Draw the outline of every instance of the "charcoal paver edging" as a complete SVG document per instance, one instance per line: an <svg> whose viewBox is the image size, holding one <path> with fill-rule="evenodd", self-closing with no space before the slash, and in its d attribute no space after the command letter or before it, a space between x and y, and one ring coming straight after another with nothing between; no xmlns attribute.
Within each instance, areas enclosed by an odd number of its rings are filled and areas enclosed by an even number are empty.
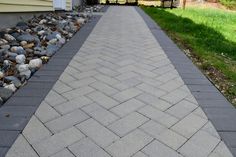
<svg viewBox="0 0 236 157"><path fill-rule="evenodd" d="M164 32L143 10L136 6L137 11L143 19L158 42L170 60L173 64L187 86L207 116L213 124L216 129L223 140L229 148L235 157L236 155L236 109L232 105L218 90L202 73L192 62L177 46Z"/></svg>
<svg viewBox="0 0 236 157"><path fill-rule="evenodd" d="M64 45L50 60L49 63L46 64L33 75L25 86L18 90L0 109L0 157L4 157L7 152L18 136L23 130L30 119L39 106L58 79L73 57L79 50L101 17L100 15L94 15L72 38L69 42Z"/></svg>

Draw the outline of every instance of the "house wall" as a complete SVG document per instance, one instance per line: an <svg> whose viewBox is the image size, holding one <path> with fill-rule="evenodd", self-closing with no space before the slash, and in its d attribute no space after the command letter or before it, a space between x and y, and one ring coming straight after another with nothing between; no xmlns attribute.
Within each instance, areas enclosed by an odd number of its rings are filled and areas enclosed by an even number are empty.
<svg viewBox="0 0 236 157"><path fill-rule="evenodd" d="M33 12L38 11L36 12L43 11L54 11L53 4L53 0L0 0L0 12ZM66 10L71 10L72 3L71 0L66 0Z"/></svg>

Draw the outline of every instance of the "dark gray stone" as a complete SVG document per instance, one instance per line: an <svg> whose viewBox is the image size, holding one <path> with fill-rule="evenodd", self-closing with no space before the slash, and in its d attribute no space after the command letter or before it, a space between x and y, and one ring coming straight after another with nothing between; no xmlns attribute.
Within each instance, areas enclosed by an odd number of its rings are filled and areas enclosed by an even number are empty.
<svg viewBox="0 0 236 157"><path fill-rule="evenodd" d="M1 131L0 129L0 147L10 147L14 142L20 132L18 131Z"/></svg>
<svg viewBox="0 0 236 157"><path fill-rule="evenodd" d="M28 117L32 116L35 111L35 107L29 106L3 106L0 110L0 117L7 117L5 116L14 117Z"/></svg>
<svg viewBox="0 0 236 157"><path fill-rule="evenodd" d="M9 149L9 147L0 147L0 157L5 157L6 154Z"/></svg>
<svg viewBox="0 0 236 157"><path fill-rule="evenodd" d="M18 35L17 40L22 41L33 42L38 41L40 40L36 37L29 34L24 34L19 36Z"/></svg>
<svg viewBox="0 0 236 157"><path fill-rule="evenodd" d="M26 118L16 117L12 117L6 118L8 117L0 117L0 130L4 130L19 131L23 130L28 120Z"/></svg>
<svg viewBox="0 0 236 157"><path fill-rule="evenodd" d="M48 45L46 49L46 55L50 57L51 56L55 54L59 48L57 45Z"/></svg>
<svg viewBox="0 0 236 157"><path fill-rule="evenodd" d="M13 93L11 90L1 87L0 88L0 96L3 100L4 101L8 100L11 96Z"/></svg>
<svg viewBox="0 0 236 157"><path fill-rule="evenodd" d="M21 86L21 81L17 78L14 76L8 76L4 78L6 80L4 81L11 82L18 88Z"/></svg>

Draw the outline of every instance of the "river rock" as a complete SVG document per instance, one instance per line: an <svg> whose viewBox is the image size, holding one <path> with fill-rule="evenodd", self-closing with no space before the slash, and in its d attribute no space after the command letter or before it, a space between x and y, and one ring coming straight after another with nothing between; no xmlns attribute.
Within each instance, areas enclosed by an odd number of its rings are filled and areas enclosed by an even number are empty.
<svg viewBox="0 0 236 157"><path fill-rule="evenodd" d="M15 59L17 55L16 53L11 52L7 52L8 59L12 61L15 61Z"/></svg>
<svg viewBox="0 0 236 157"><path fill-rule="evenodd" d="M9 50L10 49L10 45L1 45L0 48L5 50Z"/></svg>
<svg viewBox="0 0 236 157"><path fill-rule="evenodd" d="M66 40L64 38L60 38L62 39L59 39L58 43L61 45L65 44Z"/></svg>
<svg viewBox="0 0 236 157"><path fill-rule="evenodd" d="M79 17L76 21L76 24L79 25L79 26L84 24L85 23L85 19L80 17L80 19Z"/></svg>
<svg viewBox="0 0 236 157"><path fill-rule="evenodd" d="M3 45L9 44L8 43L8 41L4 39L0 39L0 46Z"/></svg>
<svg viewBox="0 0 236 157"><path fill-rule="evenodd" d="M22 41L20 42L21 46L23 46L27 45L27 42L26 41Z"/></svg>
<svg viewBox="0 0 236 157"><path fill-rule="evenodd" d="M0 71L0 78L1 80L4 76L4 72Z"/></svg>
<svg viewBox="0 0 236 157"><path fill-rule="evenodd" d="M42 25L46 23L48 21L45 19L41 19L43 20L40 20L39 24Z"/></svg>
<svg viewBox="0 0 236 157"><path fill-rule="evenodd" d="M54 55L59 48L57 45L48 45L46 49L46 55L50 57L50 56Z"/></svg>
<svg viewBox="0 0 236 157"><path fill-rule="evenodd" d="M16 26L18 28L22 30L24 30L28 29L28 27L27 23L22 21L23 22L18 22Z"/></svg>
<svg viewBox="0 0 236 157"><path fill-rule="evenodd" d="M37 34L41 36L42 35L46 34L47 33L43 30L42 30L37 33Z"/></svg>
<svg viewBox="0 0 236 157"><path fill-rule="evenodd" d="M55 39L52 39L47 43L53 45L57 43L57 38L53 38Z"/></svg>
<svg viewBox="0 0 236 157"><path fill-rule="evenodd" d="M15 87L19 88L21 86L21 82L17 77L13 76L8 76L4 78L5 82L8 82L9 84L9 82L14 84Z"/></svg>
<svg viewBox="0 0 236 157"><path fill-rule="evenodd" d="M15 92L17 89L13 83L10 84L5 86L4 88L7 89L12 90L10 91Z"/></svg>
<svg viewBox="0 0 236 157"><path fill-rule="evenodd" d="M0 96L3 100L4 101L5 101L10 98L13 93L13 91L9 89L1 87L0 88Z"/></svg>
<svg viewBox="0 0 236 157"><path fill-rule="evenodd" d="M31 75L31 71L29 69L29 65L27 64L21 64L23 65L19 65L18 64L17 69L19 72L21 76L26 76L26 79L29 79Z"/></svg>
<svg viewBox="0 0 236 157"><path fill-rule="evenodd" d="M15 57L16 63L20 64L24 64L26 59L25 55L18 55Z"/></svg>
<svg viewBox="0 0 236 157"><path fill-rule="evenodd" d="M4 60L3 63L3 65L2 70L5 71L6 71L11 67L12 63L12 62L8 60Z"/></svg>
<svg viewBox="0 0 236 157"><path fill-rule="evenodd" d="M60 34L59 32L52 32L52 33L47 35L46 38L46 40L50 41L51 40L57 38L57 34L61 35Z"/></svg>
<svg viewBox="0 0 236 157"><path fill-rule="evenodd" d="M34 43L31 43L24 45L23 48L28 49L29 48L33 48L34 47Z"/></svg>
<svg viewBox="0 0 236 157"><path fill-rule="evenodd" d="M26 53L23 47L19 46L14 46L11 48L11 52L13 52L19 54L26 54Z"/></svg>
<svg viewBox="0 0 236 157"><path fill-rule="evenodd" d="M16 40L14 36L13 38L13 36L9 34L5 34L4 37L7 41L11 42Z"/></svg>
<svg viewBox="0 0 236 157"><path fill-rule="evenodd" d="M40 40L36 38L36 37L29 34L24 34L19 36L18 35L17 40L22 41L33 42L38 40Z"/></svg>
<svg viewBox="0 0 236 157"><path fill-rule="evenodd" d="M39 69L42 65L42 61L39 57L38 59L34 59L30 60L29 64L29 68L32 69Z"/></svg>

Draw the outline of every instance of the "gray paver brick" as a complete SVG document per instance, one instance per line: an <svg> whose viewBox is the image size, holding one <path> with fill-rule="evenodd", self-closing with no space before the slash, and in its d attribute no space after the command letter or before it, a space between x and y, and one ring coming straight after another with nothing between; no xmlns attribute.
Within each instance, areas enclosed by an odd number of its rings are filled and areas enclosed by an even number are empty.
<svg viewBox="0 0 236 157"><path fill-rule="evenodd" d="M118 116L115 115L111 112L103 108L96 104L90 104L92 105L88 105L82 108L82 110L89 114L92 117L98 121L102 124L105 125L105 126L110 124L118 119Z"/></svg>
<svg viewBox="0 0 236 157"><path fill-rule="evenodd" d="M89 118L89 116L87 115L82 111L78 109L70 113L64 115L58 118L53 120L46 123L45 124L47 127L48 128L54 133L56 133L68 128L72 127L72 126L77 124Z"/></svg>
<svg viewBox="0 0 236 157"><path fill-rule="evenodd" d="M96 82L95 82L89 85L92 87L100 91L101 92L102 92L107 95L113 95L119 91L114 88L102 82L98 81Z"/></svg>
<svg viewBox="0 0 236 157"><path fill-rule="evenodd" d="M69 147L70 151L74 154L79 157L110 157L110 155L108 154L102 149L94 143L88 138L85 138L76 143L70 146Z"/></svg>
<svg viewBox="0 0 236 157"><path fill-rule="evenodd" d="M75 126L79 129L90 138L98 145L104 148L105 147L109 145L115 141L119 139L119 137L109 130L94 120L93 119L89 119Z"/></svg>
<svg viewBox="0 0 236 157"><path fill-rule="evenodd" d="M147 155L140 151L138 152L134 155L131 157L149 157Z"/></svg>
<svg viewBox="0 0 236 157"><path fill-rule="evenodd" d="M144 91L145 92L146 92L157 97L160 97L166 94L166 92L160 89L158 89L150 85L144 83L139 85L136 87Z"/></svg>
<svg viewBox="0 0 236 157"><path fill-rule="evenodd" d="M80 108L84 106L92 103L92 101L86 97L85 96L82 96L78 97L74 99L68 101L68 102L60 104L60 105L55 106L55 109L60 113L63 115L73 111Z"/></svg>
<svg viewBox="0 0 236 157"><path fill-rule="evenodd" d="M150 157L158 157L156 156L161 157L184 157L172 149L161 143L156 140L154 140L154 141L145 147L142 151Z"/></svg>
<svg viewBox="0 0 236 157"><path fill-rule="evenodd" d="M34 148L41 157L46 157L54 154L62 150L66 147L78 141L83 138L84 138L84 136L79 130L74 127L73 127L56 134L55 134L49 138L47 138L47 139L34 144L33 145Z"/></svg>
<svg viewBox="0 0 236 157"><path fill-rule="evenodd" d="M207 121L207 120L200 117L196 116L193 114L189 114L189 115L174 125L171 129L177 132L187 138L189 138L201 128Z"/></svg>
<svg viewBox="0 0 236 157"><path fill-rule="evenodd" d="M25 128L22 133L27 140L32 144L39 141L51 136L52 134L38 119L34 116L32 116L32 117Z"/></svg>
<svg viewBox="0 0 236 157"><path fill-rule="evenodd" d="M143 132L139 130L136 130L125 136L108 147L106 149L109 153L115 157L127 157L133 155L141 149L150 142L152 141L152 138Z"/></svg>
<svg viewBox="0 0 236 157"><path fill-rule="evenodd" d="M22 135L19 135L19 136L6 155L6 157L38 157L38 156L31 146L30 145Z"/></svg>
<svg viewBox="0 0 236 157"><path fill-rule="evenodd" d="M56 118L61 116L60 115L59 113L55 111L55 109L50 106L45 102L42 102L37 110L35 114L40 120L41 121L44 123L51 120Z"/></svg>
<svg viewBox="0 0 236 157"><path fill-rule="evenodd" d="M64 97L55 92L56 91L51 90L46 97L45 100L50 106L55 106L59 104L63 103L67 101Z"/></svg>
<svg viewBox="0 0 236 157"><path fill-rule="evenodd" d="M90 87L86 86L80 88L78 88L74 90L61 94L68 99L71 99L69 100L73 99L77 98L77 97L85 95L92 92L93 90L94 92L94 89Z"/></svg>
<svg viewBox="0 0 236 157"><path fill-rule="evenodd" d="M144 93L140 95L135 98L146 103L153 106L154 107L162 111L164 111L173 105L156 97L146 93Z"/></svg>
<svg viewBox="0 0 236 157"><path fill-rule="evenodd" d="M93 92L87 95L90 99L102 106L107 109L111 108L119 104L119 103L110 97L109 97L102 93L97 91L96 91L94 92Z"/></svg>
<svg viewBox="0 0 236 157"><path fill-rule="evenodd" d="M128 100L142 93L142 91L141 91L136 88L130 88L128 89L127 89L118 93L113 96L113 98L117 100L118 101L123 102Z"/></svg>
<svg viewBox="0 0 236 157"><path fill-rule="evenodd" d="M146 106L142 108L138 111L138 112L162 124L167 127L169 127L176 123L179 120L174 117L164 112L158 110L150 106Z"/></svg>
<svg viewBox="0 0 236 157"><path fill-rule="evenodd" d="M220 140L216 138L205 132L199 131L193 136L193 137L182 146L179 150L179 152L185 156L198 157L205 157L209 155L214 149L220 141Z"/></svg>
<svg viewBox="0 0 236 157"><path fill-rule="evenodd" d="M131 99L111 109L111 111L120 116L121 117L122 117L128 114L137 110L143 106L145 106L145 104L138 100L134 98L132 99Z"/></svg>
<svg viewBox="0 0 236 157"><path fill-rule="evenodd" d="M118 120L107 127L111 130L117 134L121 137L122 137L131 131L135 129L144 123L149 120L149 119L138 113L134 112L125 117L119 120Z"/></svg>
<svg viewBox="0 0 236 157"><path fill-rule="evenodd" d="M65 149L63 149L63 150L51 156L52 157L74 157L74 156L69 150Z"/></svg>

